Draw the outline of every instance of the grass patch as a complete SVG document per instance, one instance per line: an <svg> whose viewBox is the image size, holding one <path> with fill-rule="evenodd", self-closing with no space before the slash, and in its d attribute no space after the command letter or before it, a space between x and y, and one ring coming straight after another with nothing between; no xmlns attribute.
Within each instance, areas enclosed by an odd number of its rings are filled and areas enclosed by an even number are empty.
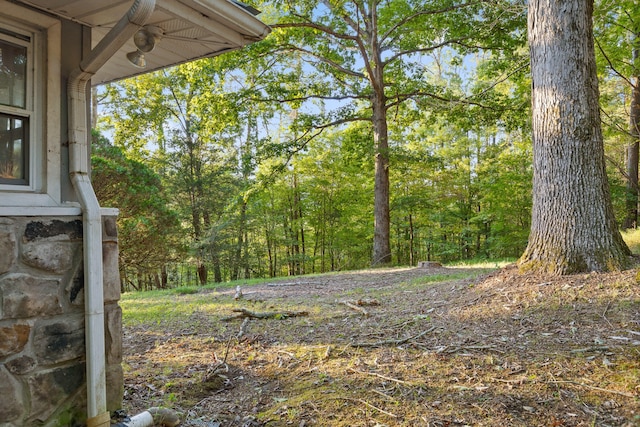
<svg viewBox="0 0 640 427"><path fill-rule="evenodd" d="M126 327L141 324L154 324L158 325L174 321L181 322L198 312L216 313L224 309L231 309L232 297L224 298L218 297L211 293L198 293L177 295L171 292L163 292L163 295L142 295L130 293L124 294L120 302L123 312L123 323Z"/></svg>
<svg viewBox="0 0 640 427"><path fill-rule="evenodd" d="M493 269L502 268L508 265L515 263L517 260L517 258L505 258L503 259L498 259L494 260L488 259L476 259L460 261L449 264L447 264L447 267L465 268L480 268ZM640 243L640 236L639 241Z"/></svg>
<svg viewBox="0 0 640 427"><path fill-rule="evenodd" d="M471 278L475 278L483 274L488 273L494 269L486 268L478 270L457 272L450 274L438 274L420 277L412 280L410 285L419 285L442 282L457 280L467 279Z"/></svg>

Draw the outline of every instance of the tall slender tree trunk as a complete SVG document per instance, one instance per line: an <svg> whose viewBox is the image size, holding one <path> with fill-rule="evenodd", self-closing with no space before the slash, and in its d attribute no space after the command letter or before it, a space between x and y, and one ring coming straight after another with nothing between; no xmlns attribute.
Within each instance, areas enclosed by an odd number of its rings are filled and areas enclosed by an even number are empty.
<svg viewBox="0 0 640 427"><path fill-rule="evenodd" d="M247 228L246 213L246 202L245 205L245 213L243 241L243 245L242 264L244 268L244 278L248 280L251 276L251 270L249 260L250 260L249 255L249 236Z"/></svg>
<svg viewBox="0 0 640 427"><path fill-rule="evenodd" d="M241 195L237 242L233 269L231 277L234 279L240 279L240 270L243 269L244 273L244 279L249 278L248 252L247 219L247 201L242 193ZM257 126L253 116L253 112L249 111L247 118L246 138L240 149L240 168L242 175L242 180L243 190L249 186L249 177L251 173L251 145L252 135L258 132L253 130Z"/></svg>
<svg viewBox="0 0 640 427"><path fill-rule="evenodd" d="M306 274L306 269L305 267L306 259L305 230L304 225L302 208L302 204L300 200L300 195L298 192L298 211L299 223L300 243L301 247L300 268L300 274Z"/></svg>
<svg viewBox="0 0 640 427"><path fill-rule="evenodd" d="M268 261L269 267L269 277L275 277L275 263L274 254L272 248L273 245L269 230L265 230L265 237L267 248Z"/></svg>
<svg viewBox="0 0 640 427"><path fill-rule="evenodd" d="M161 287L162 289L166 289L168 286L168 275L167 268L166 264L163 263L161 266Z"/></svg>
<svg viewBox="0 0 640 427"><path fill-rule="evenodd" d="M409 265L412 266L416 265L415 252L415 234L413 222L413 217L410 213L408 217L409 229Z"/></svg>
<svg viewBox="0 0 640 427"><path fill-rule="evenodd" d="M375 153L374 208L374 232L372 265L377 265L386 264L391 262L390 226L390 217L389 202L390 196L388 132L386 116L386 102L382 89L379 93L375 94L372 101L373 123Z"/></svg>
<svg viewBox="0 0 640 427"><path fill-rule="evenodd" d="M299 231L300 233L300 223L301 219L299 216L299 204L300 200L299 195L299 188L296 170L293 170L293 188L290 213L291 217L291 224L290 228L292 243L292 252L294 275L300 275L301 273L300 261L301 257L300 238Z"/></svg>
<svg viewBox="0 0 640 427"><path fill-rule="evenodd" d="M217 248L212 251L211 257L213 265L214 279L214 283L220 283L223 281L220 256ZM206 270L205 270L205 285L207 277Z"/></svg>
<svg viewBox="0 0 640 427"><path fill-rule="evenodd" d="M185 140L189 162L188 191L189 192L192 224L195 244L197 245L196 254L196 265L198 280L201 285L205 285L208 277L207 267L204 261L204 249L200 246L204 230L208 230L209 225L207 220L201 225L201 220L206 215L202 208L203 200L203 191L201 185L201 171L199 155L196 145L196 141L191 131L191 120L185 119L184 127L185 131Z"/></svg>
<svg viewBox="0 0 640 427"><path fill-rule="evenodd" d="M530 0L528 14L528 28L531 57L533 153L534 158L532 222L529 243L519 262L521 269L541 271L556 274L567 274L589 271L605 271L619 269L627 265L629 251L620 234L613 213L605 167L603 139L600 123L597 80L592 27L593 0Z"/></svg>
<svg viewBox="0 0 640 427"><path fill-rule="evenodd" d="M246 250L243 255L243 248L245 248L247 244L246 239L246 216L247 204L243 199L240 203L240 211L238 225L238 231L233 263L231 267L231 276L232 280L239 280L241 267L244 271L245 278L248 278L247 274L248 270L248 265L246 265Z"/></svg>
<svg viewBox="0 0 640 427"><path fill-rule="evenodd" d="M637 227L638 215L638 170L640 143L640 76L637 75L632 90L629 125L631 138L631 142L627 148L627 162L626 166L627 174L627 185L626 216L622 226L626 229ZM635 36L636 47L634 48L632 57L635 62L640 55L640 36Z"/></svg>
<svg viewBox="0 0 640 427"><path fill-rule="evenodd" d="M371 100L374 141L375 164L374 169L374 233L372 262L373 266L391 263L392 259L390 237L390 210L389 205L390 193L389 170L389 155L387 113L387 99L385 95L384 63L382 57L380 44L378 39L377 2L371 1L367 26L368 33L366 38L370 49L370 59L373 64L369 69L369 79L373 92Z"/></svg>

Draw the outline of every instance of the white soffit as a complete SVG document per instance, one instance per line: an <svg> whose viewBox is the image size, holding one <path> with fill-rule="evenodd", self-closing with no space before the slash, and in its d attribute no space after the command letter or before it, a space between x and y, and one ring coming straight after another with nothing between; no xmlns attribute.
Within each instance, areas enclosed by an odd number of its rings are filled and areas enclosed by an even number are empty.
<svg viewBox="0 0 640 427"><path fill-rule="evenodd" d="M160 27L165 33L152 52L145 54L147 65L144 69L134 67L126 58L126 53L137 50L131 39L124 47L106 63L92 79L92 84L96 85L140 74L204 57L214 56L238 48L262 39L270 32L269 27L255 17L250 8L231 0L156 0L155 10L147 24ZM96 45L121 17L125 15L134 2L129 0L22 0L22 2L56 15L85 25L92 28L92 44Z"/></svg>

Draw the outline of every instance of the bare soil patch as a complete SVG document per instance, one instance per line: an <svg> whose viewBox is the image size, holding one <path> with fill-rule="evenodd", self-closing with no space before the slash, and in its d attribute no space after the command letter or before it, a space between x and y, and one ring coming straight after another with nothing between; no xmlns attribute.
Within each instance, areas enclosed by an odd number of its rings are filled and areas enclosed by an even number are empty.
<svg viewBox="0 0 640 427"><path fill-rule="evenodd" d="M495 271L445 268L380 269L320 276L289 278L242 289L242 297L234 300L235 290L203 291L216 308L197 309L186 319L125 327L125 410L132 415L151 406L170 406L180 413L184 426L606 426L640 426L640 289L637 269L619 273L577 275L558 278L519 273L514 266ZM307 312L296 316L276 315L267 319L245 318L221 321L234 314L233 307L256 313ZM173 296L177 305L194 296Z"/></svg>

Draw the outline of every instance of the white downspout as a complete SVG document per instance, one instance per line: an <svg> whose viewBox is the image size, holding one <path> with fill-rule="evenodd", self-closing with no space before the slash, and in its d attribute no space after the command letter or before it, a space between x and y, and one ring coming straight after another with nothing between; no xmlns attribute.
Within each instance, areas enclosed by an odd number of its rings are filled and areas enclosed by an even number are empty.
<svg viewBox="0 0 640 427"><path fill-rule="evenodd" d="M110 415L106 408L106 374L103 285L102 242L102 220L99 204L89 178L89 159L86 90L91 77L147 22L155 7L155 0L136 0L127 13L107 34L71 74L68 81L69 137L69 149L70 177L83 211L84 283L85 305L85 326L87 381L87 427L106 427L110 425Z"/></svg>

